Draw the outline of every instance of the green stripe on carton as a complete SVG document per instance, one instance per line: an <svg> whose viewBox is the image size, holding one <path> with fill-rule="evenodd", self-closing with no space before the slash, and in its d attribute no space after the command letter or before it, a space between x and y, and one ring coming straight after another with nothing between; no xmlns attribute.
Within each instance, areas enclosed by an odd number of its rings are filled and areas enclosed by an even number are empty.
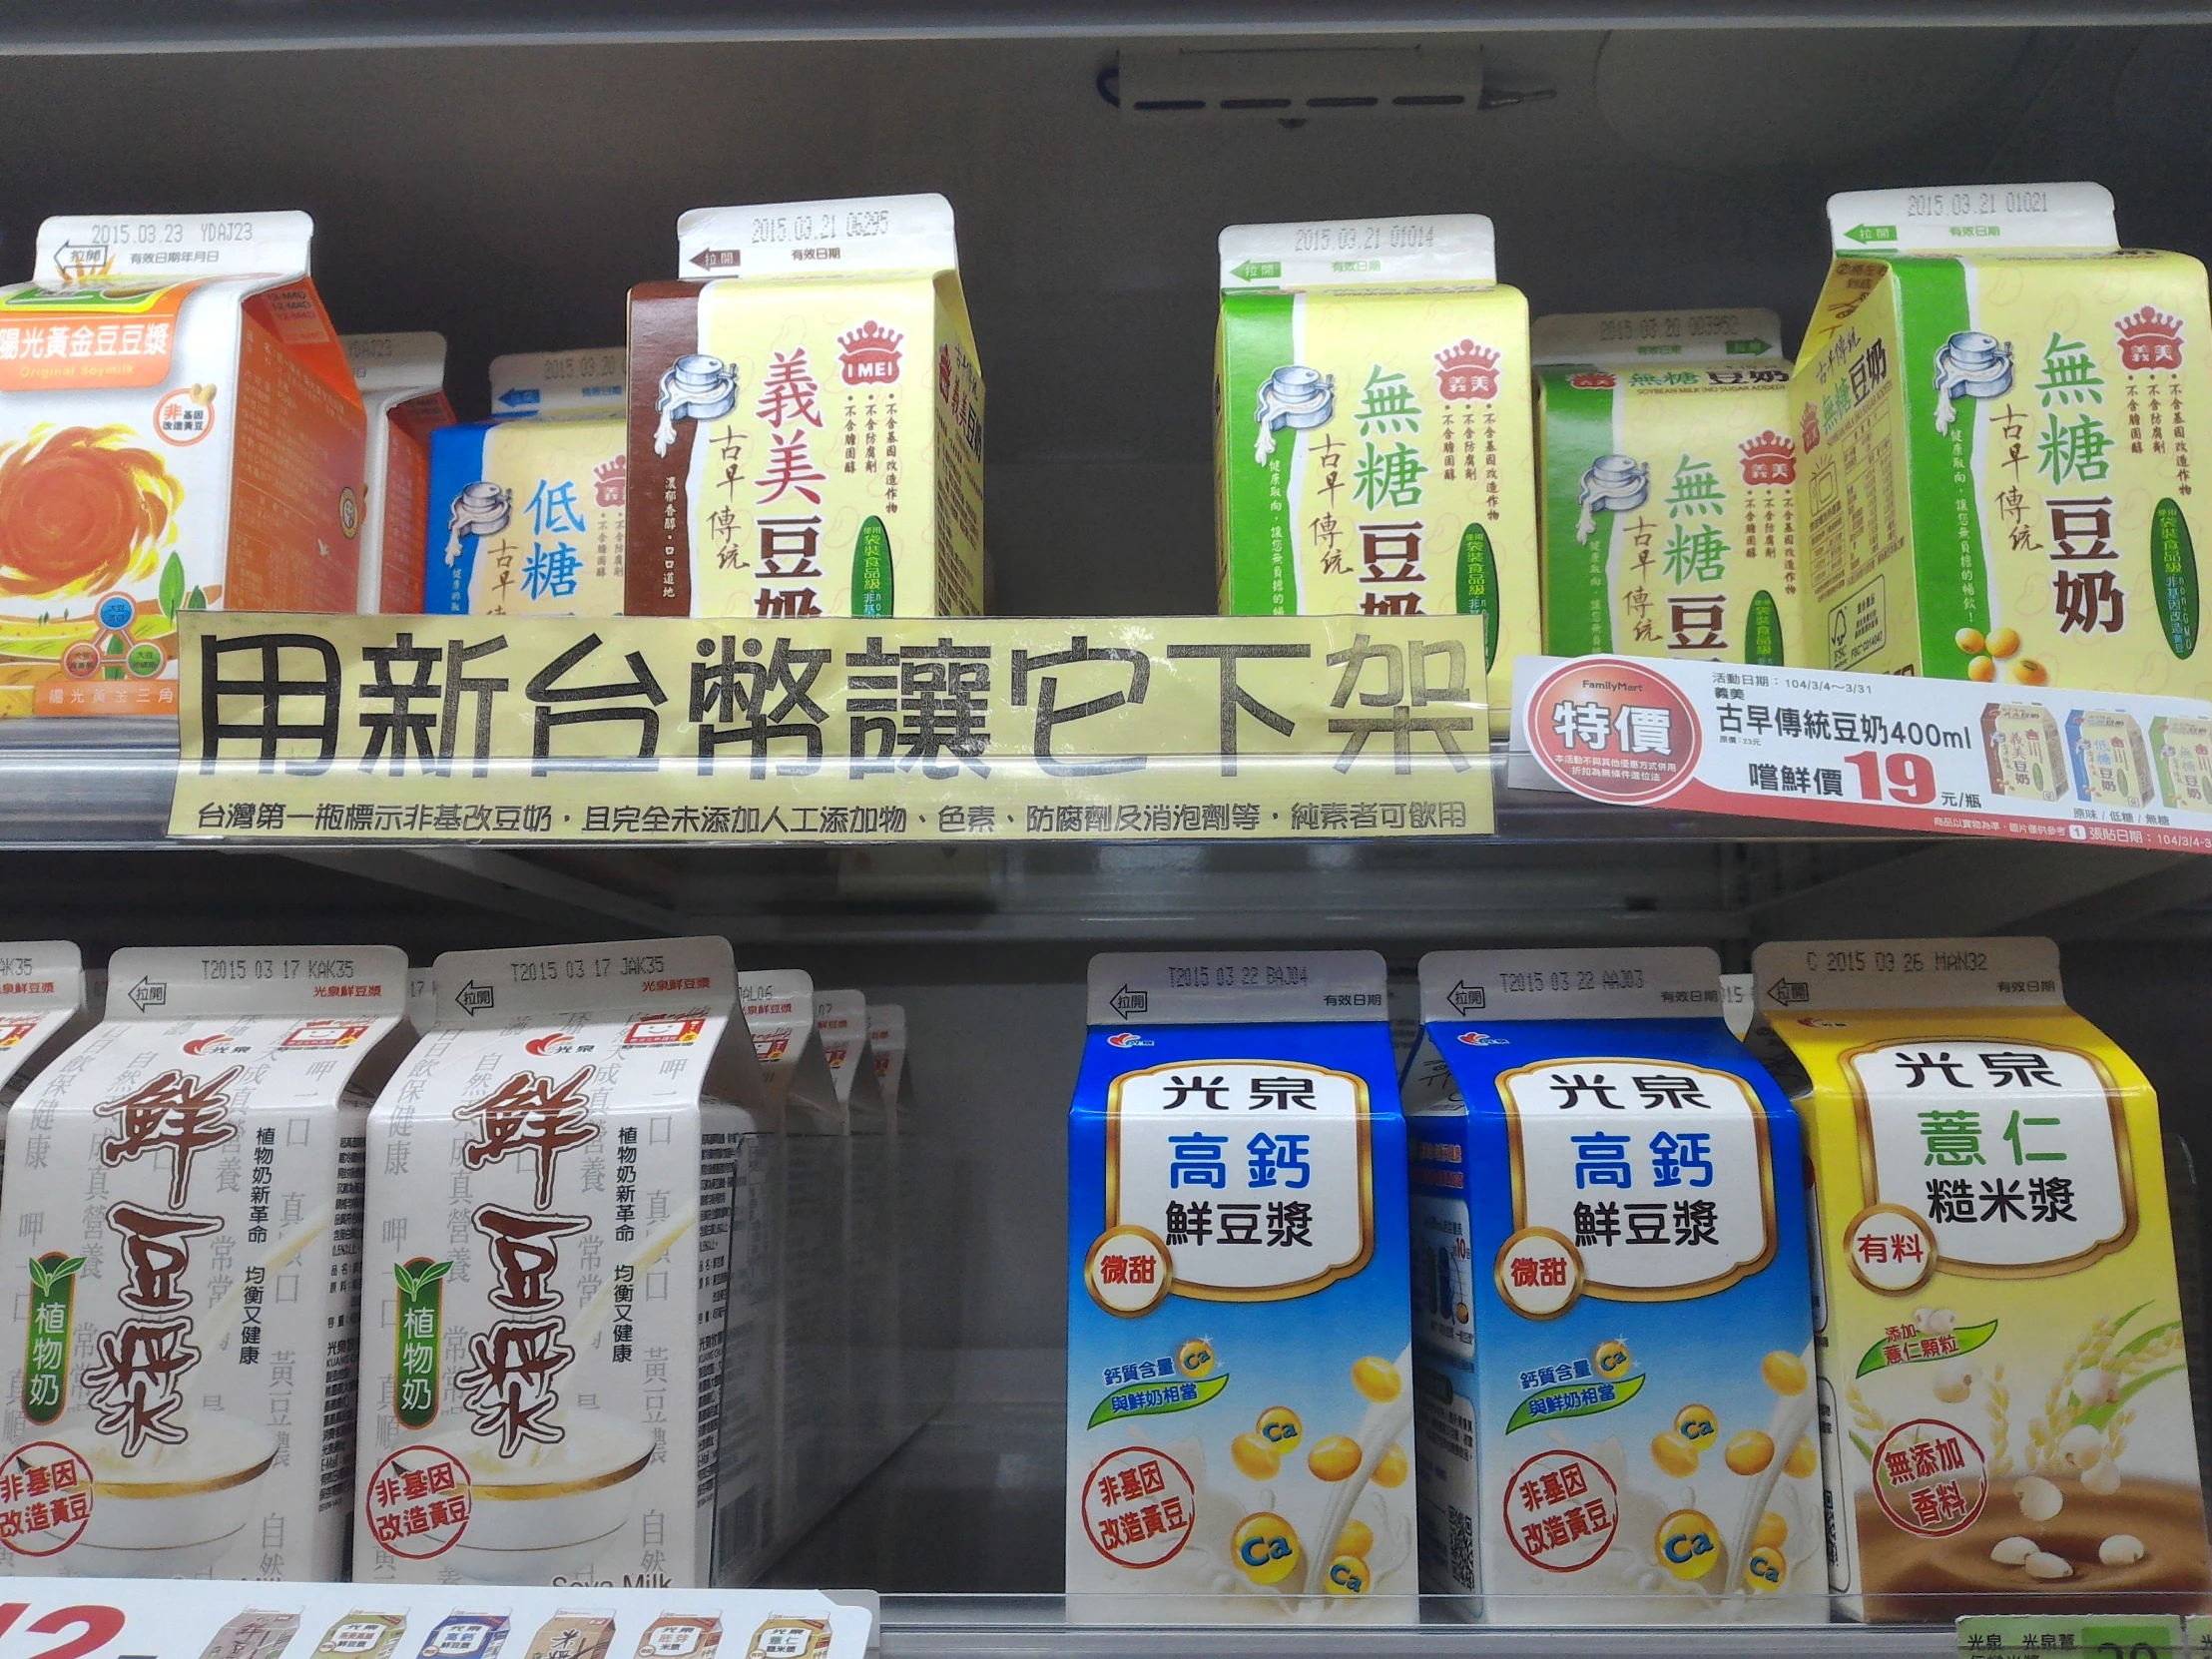
<svg viewBox="0 0 2212 1659"><path fill-rule="evenodd" d="M1278 292L1231 292L1222 294L1223 407L1219 412L1221 459L1225 472L1223 537L1226 572L1223 611L1232 615L1299 615L1292 517L1298 506L1290 498L1291 461L1305 434L1292 430L1278 431L1272 455L1265 463L1256 460L1258 390L1278 368L1294 362L1293 327L1298 295Z"/></svg>
<svg viewBox="0 0 2212 1659"><path fill-rule="evenodd" d="M1966 292L1966 267L1950 259L1891 261L1899 307L1901 359L1890 371L1901 379L1910 461L1912 531L1922 674L1964 680L1969 659L1955 644L1960 630L1988 631L1991 572L1983 541L1978 484L1970 474L1975 432L1991 413L1981 398L1958 398L1948 432L1936 431L1936 354L1953 334L1973 328Z"/></svg>
<svg viewBox="0 0 2212 1659"><path fill-rule="evenodd" d="M1576 541L1582 475L1593 461L1614 451L1614 413L1618 387L1574 386L1573 376L1597 372L1585 365L1540 368L1541 417L1539 430L1545 649L1551 655L1574 656L1612 651L1612 608L1607 569L1615 514L1598 512L1595 532L1586 545Z"/></svg>

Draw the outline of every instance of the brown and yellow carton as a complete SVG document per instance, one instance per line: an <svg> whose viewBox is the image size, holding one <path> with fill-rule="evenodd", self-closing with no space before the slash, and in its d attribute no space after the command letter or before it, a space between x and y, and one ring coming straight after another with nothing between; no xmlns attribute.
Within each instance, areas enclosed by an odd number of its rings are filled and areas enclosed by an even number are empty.
<svg viewBox="0 0 2212 1659"><path fill-rule="evenodd" d="M2212 696L2212 656L2200 653L2200 547L2210 527L2195 477L2193 442L2212 433L2212 320L2204 266L2187 256L2119 249L2109 193L2093 184L1845 193L1829 201L1835 261L1798 357L1791 391L1800 424L1799 517L1805 541L1810 666L2200 699Z"/></svg>
<svg viewBox="0 0 2212 1659"><path fill-rule="evenodd" d="M1843 1617L1928 1622L1969 1611L2025 1611L2093 1600L2101 1609L2200 1609L2211 1584L2156 1097L2146 1077L2110 1038L2065 1005L2052 941L2005 938L1767 943L1755 955L1764 1039L1804 1121L1815 1195L1817 1356L1823 1467L1830 1494L1830 1581Z"/></svg>

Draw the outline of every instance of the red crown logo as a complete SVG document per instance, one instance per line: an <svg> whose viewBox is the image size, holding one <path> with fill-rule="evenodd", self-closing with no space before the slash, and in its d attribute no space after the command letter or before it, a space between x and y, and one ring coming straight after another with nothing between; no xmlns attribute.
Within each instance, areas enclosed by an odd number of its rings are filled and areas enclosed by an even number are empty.
<svg viewBox="0 0 2212 1659"><path fill-rule="evenodd" d="M1801 450L1808 454L1820 444L1820 431L1818 407L1809 401L1804 407L1801 418Z"/></svg>
<svg viewBox="0 0 2212 1659"><path fill-rule="evenodd" d="M622 454L600 464L594 470L596 501L601 507L623 507L626 501L627 469L627 456Z"/></svg>
<svg viewBox="0 0 2212 1659"><path fill-rule="evenodd" d="M1786 485L1794 482L1796 463L1795 449L1789 438L1769 428L1739 445L1743 481L1747 486L1770 485Z"/></svg>
<svg viewBox="0 0 2212 1659"><path fill-rule="evenodd" d="M899 375L903 333L870 319L838 337L841 379L848 385L884 385L895 383Z"/></svg>
<svg viewBox="0 0 2212 1659"><path fill-rule="evenodd" d="M2146 304L2134 313L2116 320L2115 325L2123 368L2131 372L2156 369L2179 370L2182 366L2182 320Z"/></svg>
<svg viewBox="0 0 2212 1659"><path fill-rule="evenodd" d="M1434 354L1439 394L1445 401L1493 399L1498 392L1500 352L1469 338L1463 339Z"/></svg>
<svg viewBox="0 0 2212 1659"><path fill-rule="evenodd" d="M1618 386L1617 377L1609 372L1593 370L1576 373L1569 377L1569 385L1578 389L1612 389Z"/></svg>

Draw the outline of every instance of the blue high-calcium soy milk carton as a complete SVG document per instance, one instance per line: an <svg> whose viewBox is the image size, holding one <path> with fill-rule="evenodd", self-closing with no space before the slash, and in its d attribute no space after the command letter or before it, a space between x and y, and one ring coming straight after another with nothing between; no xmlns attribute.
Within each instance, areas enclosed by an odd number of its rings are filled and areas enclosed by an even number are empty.
<svg viewBox="0 0 2212 1659"><path fill-rule="evenodd" d="M1482 1597L1481 1616L1496 1623L1819 1620L1826 1618L1825 1519L1815 1421L1810 1274L1799 1125L1787 1099L1723 1023L1717 957L1707 948L1437 952L1420 963L1423 1034L1406 1076L1415 1335L1417 1475L1424 1589Z"/></svg>
<svg viewBox="0 0 2212 1659"><path fill-rule="evenodd" d="M1070 1119L1067 1592L1073 1620L1414 1622L1418 1551L1409 1468L1412 1400L1403 1145L1380 956L1350 952L1102 955L1091 961L1087 1043Z"/></svg>

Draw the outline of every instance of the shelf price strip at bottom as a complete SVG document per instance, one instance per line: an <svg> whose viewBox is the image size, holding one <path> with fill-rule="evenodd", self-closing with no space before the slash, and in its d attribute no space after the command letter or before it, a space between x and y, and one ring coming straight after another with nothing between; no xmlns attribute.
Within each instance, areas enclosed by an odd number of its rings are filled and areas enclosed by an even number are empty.
<svg viewBox="0 0 2212 1659"><path fill-rule="evenodd" d="M1314 838L1481 834L1492 830L1481 618L867 619L769 624L716 619L418 618L189 613L182 621L181 755L170 833L251 840L751 843Z"/></svg>
<svg viewBox="0 0 2212 1659"><path fill-rule="evenodd" d="M1556 787L1611 804L1925 831L2129 846L2162 851L2212 853L2212 706L2195 700L1732 664L1595 657L1570 659L1525 657L1516 662L1512 749L1532 757Z"/></svg>

